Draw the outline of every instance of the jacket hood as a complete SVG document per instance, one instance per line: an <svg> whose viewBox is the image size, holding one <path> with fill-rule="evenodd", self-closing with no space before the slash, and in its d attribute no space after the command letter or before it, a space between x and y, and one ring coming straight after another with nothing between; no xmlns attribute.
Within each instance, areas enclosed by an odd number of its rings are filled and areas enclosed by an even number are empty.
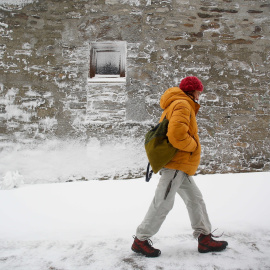
<svg viewBox="0 0 270 270"><path fill-rule="evenodd" d="M161 97L160 102L160 107L164 110L168 107L169 107L171 103L177 100L181 100L186 101L191 105L195 112L196 115L200 107L201 106L197 103L190 97L186 94L178 87L173 87L168 89L167 89Z"/></svg>

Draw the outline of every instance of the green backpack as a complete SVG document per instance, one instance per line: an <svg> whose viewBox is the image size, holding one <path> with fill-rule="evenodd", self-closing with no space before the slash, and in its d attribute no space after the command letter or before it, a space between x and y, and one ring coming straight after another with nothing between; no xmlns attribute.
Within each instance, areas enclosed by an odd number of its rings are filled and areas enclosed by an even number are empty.
<svg viewBox="0 0 270 270"><path fill-rule="evenodd" d="M174 156L177 153L178 149L174 148L169 141L167 136L167 132L169 121L166 117L161 122L149 131L146 133L145 140L145 148L146 152L149 162L147 167L146 178L147 183L151 178L153 172L156 173L168 163ZM151 164L152 169L149 173Z"/></svg>

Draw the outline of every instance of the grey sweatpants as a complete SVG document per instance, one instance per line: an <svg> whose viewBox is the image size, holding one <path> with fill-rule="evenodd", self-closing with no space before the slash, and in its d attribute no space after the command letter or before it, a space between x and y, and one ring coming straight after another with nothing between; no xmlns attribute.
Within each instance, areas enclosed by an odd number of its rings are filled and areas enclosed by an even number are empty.
<svg viewBox="0 0 270 270"><path fill-rule="evenodd" d="M179 194L185 203L189 214L192 229L194 230L193 235L197 239L201 233L206 235L211 233L211 226L206 209L206 207L201 193L191 176L189 176L183 172L164 168L161 171L161 177L157 186L154 198L144 219L137 229L136 235L139 240L143 241L155 235L159 230L167 215L172 208L174 203L176 193Z"/></svg>

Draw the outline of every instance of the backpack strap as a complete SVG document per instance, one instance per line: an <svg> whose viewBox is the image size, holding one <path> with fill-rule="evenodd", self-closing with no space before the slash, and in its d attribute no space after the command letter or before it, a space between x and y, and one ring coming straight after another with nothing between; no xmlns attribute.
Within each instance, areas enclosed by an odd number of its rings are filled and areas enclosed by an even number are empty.
<svg viewBox="0 0 270 270"><path fill-rule="evenodd" d="M160 118L160 121L158 122L161 122L166 118L167 114L167 110L165 109L162 114Z"/></svg>
<svg viewBox="0 0 270 270"><path fill-rule="evenodd" d="M182 101L180 100L176 100L172 102L163 112L160 118L160 121L158 122L161 122L166 118L168 111L171 106L173 106L173 108L180 102ZM169 120L168 117L167 119Z"/></svg>
<svg viewBox="0 0 270 270"><path fill-rule="evenodd" d="M146 173L146 180L145 178L146 182L149 182L152 176L153 172L153 170L150 170L150 163L148 163Z"/></svg>

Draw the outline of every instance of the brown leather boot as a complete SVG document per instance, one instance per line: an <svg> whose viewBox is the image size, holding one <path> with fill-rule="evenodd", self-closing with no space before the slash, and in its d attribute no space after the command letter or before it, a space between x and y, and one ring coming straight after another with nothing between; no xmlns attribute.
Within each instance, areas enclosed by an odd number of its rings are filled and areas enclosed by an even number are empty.
<svg viewBox="0 0 270 270"><path fill-rule="evenodd" d="M212 238L213 237L215 237L211 234L207 235L200 234L199 238L198 239L198 250L200 253L204 253L217 251L221 251L225 249L227 247L228 243L225 241L217 241Z"/></svg>
<svg viewBox="0 0 270 270"><path fill-rule="evenodd" d="M151 240L149 239L144 241L140 241L137 237L134 237L134 241L131 248L134 252L143 254L144 255L147 257L158 257L161 253L161 251L152 247L153 244Z"/></svg>

